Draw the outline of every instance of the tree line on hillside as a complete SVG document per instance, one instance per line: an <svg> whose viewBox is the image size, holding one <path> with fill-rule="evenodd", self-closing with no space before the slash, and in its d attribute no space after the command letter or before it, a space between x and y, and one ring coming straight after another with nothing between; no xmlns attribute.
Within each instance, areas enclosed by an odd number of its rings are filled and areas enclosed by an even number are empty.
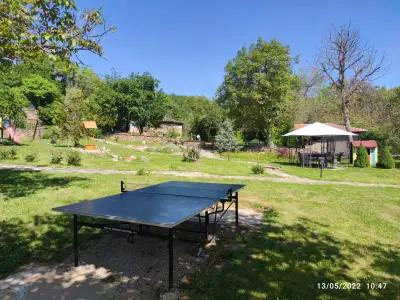
<svg viewBox="0 0 400 300"><path fill-rule="evenodd" d="M7 0L0 3L0 14L9 21L0 23L0 116L10 118L15 124L22 125L24 118L24 108L31 106L38 110L41 121L52 128L59 137L68 137L75 143L79 142L80 122L85 119L94 119L103 133L128 129L130 122L134 122L141 133L147 126L156 126L163 119L182 121L188 134L199 135L203 140L213 141L220 132L219 141L226 139L226 134L232 125L236 142L230 138L230 143L255 141L265 144L286 145L288 141L281 136L292 128L294 123L329 122L344 124L349 131L352 126L369 128L366 138L374 138L382 145L390 145L395 152L400 153L400 87L390 89L374 86L374 80L385 68L383 59L372 46L363 42L358 31L349 25L334 29L322 43L316 65L308 70L295 71L295 65L299 63L299 58L292 55L290 48L277 40L265 41L260 39L248 47L244 47L227 63L223 80L217 90L214 101L198 96L167 95L161 88L159 80L148 73L133 73L127 76L121 76L115 73L101 78L91 70L80 65L79 53L82 49L102 56L101 37L115 29L107 25L99 10L79 11L73 1Z"/></svg>

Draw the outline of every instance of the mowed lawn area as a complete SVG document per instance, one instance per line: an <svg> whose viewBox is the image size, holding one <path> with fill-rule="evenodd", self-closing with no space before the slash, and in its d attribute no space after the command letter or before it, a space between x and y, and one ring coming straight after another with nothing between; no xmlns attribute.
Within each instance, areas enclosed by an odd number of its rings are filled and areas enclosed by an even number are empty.
<svg viewBox="0 0 400 300"><path fill-rule="evenodd" d="M107 154L96 154L82 153L80 168L91 169L108 169L128 171L136 171L143 168L148 171L176 171L199 172L218 175L251 175L251 164L243 163L232 160L227 163L223 160L203 157L195 163L182 162L182 150L175 153L165 153L160 151L167 151L168 145L163 145L159 144L150 146L148 151L140 151L127 147L135 144L123 143L108 144L103 142L96 142L98 149L107 149ZM65 145L52 146L49 140L45 139L38 141L26 141L20 146L10 146L0 145L0 149L14 149L18 152L16 159L8 160L0 160L0 163L15 164L26 164L38 166L68 167L65 156L69 151L77 151ZM50 163L52 153L64 153L64 160L59 164L55 165ZM36 155L37 159L33 162L26 163L25 156L31 154ZM114 161L116 156L118 156L118 161ZM132 156L132 160L127 159Z"/></svg>
<svg viewBox="0 0 400 300"><path fill-rule="evenodd" d="M400 293L400 190L393 188L373 188L327 185L308 185L247 181L239 181L247 185L241 194L241 207L255 208L264 211L264 224L256 231L222 237L222 241L213 249L209 250L210 258L203 271L192 276L189 284L182 287L192 299L375 299L397 299ZM53 174L41 172L20 172L0 170L0 277L16 271L18 267L33 261L61 261L72 252L71 245L70 218L51 211L51 207L119 192L119 181L124 180L140 186L171 180L171 177L143 176ZM337 282L361 283L360 290L319 289L318 284ZM384 290L368 290L365 283L387 283ZM82 233L82 246L87 239L100 237L88 229ZM197 181L208 180L192 178Z"/></svg>

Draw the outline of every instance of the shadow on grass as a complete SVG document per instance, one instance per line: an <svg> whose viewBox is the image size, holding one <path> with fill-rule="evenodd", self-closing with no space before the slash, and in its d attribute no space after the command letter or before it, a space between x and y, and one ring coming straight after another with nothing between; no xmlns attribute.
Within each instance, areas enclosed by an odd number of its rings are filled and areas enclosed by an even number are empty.
<svg viewBox="0 0 400 300"><path fill-rule="evenodd" d="M292 225L279 224L276 211L270 210L265 213L265 221L263 227L252 233L246 233L232 241L223 241L212 251L208 268L194 277L191 285L186 287L189 295L194 299L329 299L395 299L400 293L399 281L393 278L399 275L400 264L399 249L388 250L390 245L376 245L372 247L337 240L327 232L326 225L314 223L307 219L300 219ZM370 267L363 271L363 278L351 278L349 274L350 263L364 257L366 252L374 260ZM362 282L361 288L357 290L318 289L318 283L335 283L337 282ZM366 286L367 282L387 282L386 290L376 291L368 290Z"/></svg>
<svg viewBox="0 0 400 300"><path fill-rule="evenodd" d="M72 218L67 215L53 215L37 216L37 215L26 221L16 218L0 222L0 278L14 272L23 265L34 261L45 262L60 262L67 256L71 254L72 242ZM93 233L89 234L90 230L81 230L80 237L81 241L98 238Z"/></svg>
<svg viewBox="0 0 400 300"><path fill-rule="evenodd" d="M69 185L73 182L87 180L86 178L82 177L73 176L63 177L59 177L49 176L48 174L37 171L28 172L24 171L6 170L0 170L0 193L3 194L6 200L13 198L28 196L34 193L39 190L44 189L55 189L67 187Z"/></svg>

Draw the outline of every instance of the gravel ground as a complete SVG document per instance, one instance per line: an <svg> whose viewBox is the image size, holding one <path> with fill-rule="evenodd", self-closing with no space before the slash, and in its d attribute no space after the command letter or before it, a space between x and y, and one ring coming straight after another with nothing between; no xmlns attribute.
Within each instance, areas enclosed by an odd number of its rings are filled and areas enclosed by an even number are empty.
<svg viewBox="0 0 400 300"><path fill-rule="evenodd" d="M146 235L142 236L137 236L133 244L127 242L126 235L114 232L107 232L98 240L87 242L80 247L80 267L73 267L73 258L72 253L62 264L52 265L41 265L33 264L25 266L17 273L8 277L0 282L0 299L133 299L180 299L179 283L190 280L190 275L206 263L207 257L204 251L199 255L200 242L186 241L189 239L196 240L196 236L179 233L175 236L174 249L174 289L168 293L168 255L167 240ZM241 230L248 230L261 224L262 213L251 209L240 209L240 216ZM219 234L234 230L234 211L228 211L221 224ZM152 229L152 233L164 233L156 231Z"/></svg>

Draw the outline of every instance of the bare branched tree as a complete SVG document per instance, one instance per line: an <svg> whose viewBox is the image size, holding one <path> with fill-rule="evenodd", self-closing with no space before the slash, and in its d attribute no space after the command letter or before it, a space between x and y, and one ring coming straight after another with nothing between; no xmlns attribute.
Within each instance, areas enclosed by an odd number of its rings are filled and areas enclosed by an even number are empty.
<svg viewBox="0 0 400 300"><path fill-rule="evenodd" d="M340 99L343 118L346 130L351 131L350 112L350 108L352 100L356 94L360 92L365 83L370 82L377 78L381 73L383 66L384 56L378 56L377 51L367 43L363 42L358 31L351 28L351 24L333 30L329 35L323 45L319 59L319 65L322 73L329 82L336 90Z"/></svg>

